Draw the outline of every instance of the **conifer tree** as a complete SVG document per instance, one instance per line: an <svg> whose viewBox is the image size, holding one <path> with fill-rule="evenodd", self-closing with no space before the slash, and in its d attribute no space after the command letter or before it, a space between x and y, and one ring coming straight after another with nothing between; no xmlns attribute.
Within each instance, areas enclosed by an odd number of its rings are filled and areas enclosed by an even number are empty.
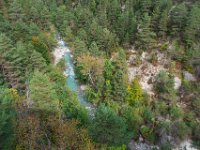
<svg viewBox="0 0 200 150"><path fill-rule="evenodd" d="M200 14L199 16L200 12L200 7L198 7L195 5L194 5L189 13L189 15L187 21L185 32L185 39L187 43L187 44L191 46L194 41L196 42L200 42L199 37L200 39Z"/></svg>
<svg viewBox="0 0 200 150"><path fill-rule="evenodd" d="M90 0L89 2L89 6L92 12L95 13L97 5L95 0Z"/></svg>
<svg viewBox="0 0 200 150"><path fill-rule="evenodd" d="M1 70L4 77L5 81L9 83L9 85L13 87L14 88L21 88L22 84L18 84L21 82L20 75L20 73L19 66L16 66L17 59L16 61L15 58L16 55L13 55L14 50L11 44L11 42L9 38L8 38L3 34L1 34L0 37L0 52Z"/></svg>
<svg viewBox="0 0 200 150"><path fill-rule="evenodd" d="M13 23L17 22L18 21L22 21L24 17L23 9L22 8L19 2L17 1L19 0L14 0L11 4L9 10L9 20Z"/></svg>
<svg viewBox="0 0 200 150"><path fill-rule="evenodd" d="M30 81L31 101L32 99L33 103L33 106L38 109L48 111L53 111L57 112L59 107L59 103L57 95L54 87L54 83L51 82L48 76L37 71L34 74L33 78Z"/></svg>
<svg viewBox="0 0 200 150"><path fill-rule="evenodd" d="M138 28L137 39L136 43L137 47L138 47L142 49L146 50L150 48L154 45L155 41L154 39L155 37L155 33L151 31L150 22L151 24L151 17L146 13L145 13L143 18L141 22L140 20L140 22L137 28Z"/></svg>
<svg viewBox="0 0 200 150"><path fill-rule="evenodd" d="M152 5L152 1L150 0L140 0L139 2L140 10L138 11L141 11L141 15L145 13L148 13L149 12Z"/></svg>
<svg viewBox="0 0 200 150"><path fill-rule="evenodd" d="M108 19L110 23L110 26L113 27L111 28L115 30L117 25L117 21L120 14L120 10L121 12L120 7L121 7L119 1L120 0L111 0L109 7L110 8L106 11L108 11L108 16L107 14L108 18Z"/></svg>
<svg viewBox="0 0 200 150"><path fill-rule="evenodd" d="M105 61L104 70L104 78L105 80L103 92L102 95L103 93L103 97L105 102L110 102L108 101L112 100L112 87L111 82L113 74L113 66L111 61L107 60Z"/></svg>
<svg viewBox="0 0 200 150"><path fill-rule="evenodd" d="M113 62L114 66L114 73L112 78L111 83L113 87L112 91L113 99L114 100L120 103L124 102L125 98L127 93L126 94L127 84L127 75L126 77L127 73L126 56L123 49L119 49L119 51L117 57L114 59L117 59Z"/></svg>
<svg viewBox="0 0 200 150"><path fill-rule="evenodd" d="M15 110L13 106L14 97L13 97L11 89L6 89L0 88L0 149L4 150L10 150L14 149L15 145L15 116L16 118Z"/></svg>
<svg viewBox="0 0 200 150"><path fill-rule="evenodd" d="M168 27L168 14L167 10L164 10L161 14L160 19L158 23L158 36L163 37L165 37L168 29L167 25Z"/></svg>
<svg viewBox="0 0 200 150"><path fill-rule="evenodd" d="M185 3L180 3L182 4L179 4L173 8L171 12L170 11L170 15L171 23L170 24L172 32L172 35L176 36L176 34L183 33L186 22L187 13L187 9Z"/></svg>
<svg viewBox="0 0 200 150"><path fill-rule="evenodd" d="M114 146L118 146L122 144L126 144L129 138L129 136L127 136L127 128L122 118L117 115L112 109L103 105L100 105L97 110L95 114L95 118L93 123L91 133L93 136L96 142L103 144L113 145Z"/></svg>

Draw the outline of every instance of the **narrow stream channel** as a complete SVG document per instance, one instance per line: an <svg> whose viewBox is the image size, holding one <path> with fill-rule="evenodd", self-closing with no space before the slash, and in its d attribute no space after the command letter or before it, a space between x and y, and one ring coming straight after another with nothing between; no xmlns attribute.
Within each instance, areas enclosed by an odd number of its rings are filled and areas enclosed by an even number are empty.
<svg viewBox="0 0 200 150"><path fill-rule="evenodd" d="M67 76L66 82L68 87L69 87L69 89L77 94L81 105L85 107L87 110L88 108L89 114L92 114L93 107L92 106L89 102L88 103L84 96L84 91L81 90L80 85L79 85L77 80L76 79L76 75L74 69L73 56L69 48L65 42L60 38L59 37L58 43L60 48L65 49L66 52L64 56L65 62L67 67L66 68L65 73Z"/></svg>

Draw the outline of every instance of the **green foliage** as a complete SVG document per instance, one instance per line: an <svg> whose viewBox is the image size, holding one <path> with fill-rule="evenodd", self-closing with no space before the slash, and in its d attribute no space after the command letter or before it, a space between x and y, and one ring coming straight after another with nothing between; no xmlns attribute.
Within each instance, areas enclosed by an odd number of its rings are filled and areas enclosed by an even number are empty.
<svg viewBox="0 0 200 150"><path fill-rule="evenodd" d="M122 118L117 115L112 109L103 105L100 105L97 109L91 130L91 133L95 140L95 141L99 143L111 145L118 146L122 144L126 144L129 140L129 137L127 132L127 128Z"/></svg>
<svg viewBox="0 0 200 150"><path fill-rule="evenodd" d="M21 6L19 2L17 1L19 0L14 0L11 4L9 11L9 19L12 23L16 23L18 21L22 21L24 16L22 7Z"/></svg>
<svg viewBox="0 0 200 150"><path fill-rule="evenodd" d="M74 49L75 47L74 56L76 59L77 57L87 53L87 47L84 41L80 40L81 39L76 39L74 43Z"/></svg>
<svg viewBox="0 0 200 150"><path fill-rule="evenodd" d="M113 69L114 69L111 61L107 60L105 61L104 70L104 79L105 77L104 90L103 88L104 92L103 93L104 99L106 102L111 100L112 98L112 92L111 94L112 90L112 87L111 82L113 74Z"/></svg>
<svg viewBox="0 0 200 150"><path fill-rule="evenodd" d="M174 36L184 29L186 23L185 20L186 22L187 12L187 8L185 4L186 3L183 3L176 5L175 8L173 8L170 14L171 20L171 24L170 22L172 33Z"/></svg>
<svg viewBox="0 0 200 150"><path fill-rule="evenodd" d="M200 98L198 94L193 100L192 103L193 109L194 107L194 111L198 117L199 115L200 117Z"/></svg>
<svg viewBox="0 0 200 150"><path fill-rule="evenodd" d="M113 90L112 96L113 94L113 100L118 102L120 103L124 102L126 97L127 92L126 88L127 90L127 68L126 57L125 53L123 49L119 49L117 56L113 62L114 69L114 73L112 77L111 83L113 87L112 92Z"/></svg>
<svg viewBox="0 0 200 150"><path fill-rule="evenodd" d="M30 81L30 87L31 97L30 97L33 102L33 104L35 108L50 111L57 111L59 107L59 104L58 97L54 88L55 84L51 82L48 76L39 72L35 72L31 80Z"/></svg>
<svg viewBox="0 0 200 150"><path fill-rule="evenodd" d="M127 43L132 43L134 42L137 28L136 18L132 15L131 17L130 14L128 11L126 11L121 14L120 15L118 21L118 23L114 26L117 26L116 29L118 37L125 37L123 38L119 38L120 42L120 43L129 44Z"/></svg>
<svg viewBox="0 0 200 150"><path fill-rule="evenodd" d="M161 97L167 100L174 100L175 93L174 86L174 77L168 73L164 71L162 71L157 75L154 86L155 90L158 94L160 94Z"/></svg>
<svg viewBox="0 0 200 150"><path fill-rule="evenodd" d="M168 144L165 144L161 146L161 150L172 150L172 148L171 144L167 143Z"/></svg>
<svg viewBox="0 0 200 150"><path fill-rule="evenodd" d="M193 136L194 141L194 145L197 145L195 146L200 147L200 141L199 143L200 139L200 134L199 136L200 128L200 123L198 123L200 122L196 123L194 130L194 138Z"/></svg>
<svg viewBox="0 0 200 150"><path fill-rule="evenodd" d="M177 121L173 123L172 126L172 133L174 137L178 137L182 140L183 140L188 136L191 134L191 129L182 121Z"/></svg>
<svg viewBox="0 0 200 150"><path fill-rule="evenodd" d="M152 132L152 129L146 126L142 126L141 131L142 136L146 138L147 140L153 143L155 140L155 136Z"/></svg>
<svg viewBox="0 0 200 150"><path fill-rule="evenodd" d="M125 145L121 145L123 146L115 147L110 147L104 146L106 147L101 147L100 150L126 150L127 148L127 146Z"/></svg>
<svg viewBox="0 0 200 150"><path fill-rule="evenodd" d="M62 73L64 71L66 67L65 61L66 60L62 59L57 63L57 66Z"/></svg>
<svg viewBox="0 0 200 150"><path fill-rule="evenodd" d="M179 119L183 117L183 111L180 107L174 106L173 105L170 109L170 114L173 120L174 119L176 119L174 120Z"/></svg>
<svg viewBox="0 0 200 150"><path fill-rule="evenodd" d="M50 51L48 47L44 41L38 37L33 37L32 40L34 47L34 48L37 52L41 53L43 57L46 61L47 64L51 63L50 62L50 55L49 51Z"/></svg>
<svg viewBox="0 0 200 150"><path fill-rule="evenodd" d="M64 113L66 118L69 119L75 119L79 120L80 124L80 125L85 126L89 123L88 112L84 107L80 105L78 98L75 94L71 93L68 90L68 94L63 102L63 107L62 109Z"/></svg>
<svg viewBox="0 0 200 150"><path fill-rule="evenodd" d="M162 72L157 75L154 88L155 92L154 97L145 97L138 81L133 81L128 89L128 75L126 57L126 49L130 49L134 44L136 49L153 51L156 47L156 42L170 44L164 44L159 48L175 61L181 62L184 69L198 72L199 63L195 61L199 57L200 21L200 6L197 0L188 2L171 0L92 0L88 1L60 0L0 0L0 86L17 89L23 98L23 102L16 102L14 109L13 89L1 89L0 94L1 107L0 128L0 149L15 149L13 145L17 144L16 149L65 149L68 143L68 149L94 149L86 131L89 123L88 112L79 102L78 97L69 91L66 85L66 80L62 73L65 68L64 59L56 67L51 65L53 59L51 53L56 45L55 34L58 32L71 48L74 58L77 79L87 85L88 89L85 93L87 97L98 109L92 121L92 134L95 142L101 143L94 148L111 149L126 149L125 145L130 141L129 134L137 140L141 134L145 140L151 143L156 143L163 138L162 134L178 139L184 139L189 136L198 144L199 138L199 81L193 82L184 81L180 89L174 91L174 77L167 73ZM174 101L180 96L180 101L187 104L184 110ZM160 149L171 149L171 143L164 143ZM156 53L152 51L152 63L157 62ZM138 56L135 64L139 64L141 60ZM17 128L13 127L17 120ZM103 101L107 106L100 105ZM81 125L87 128L85 129L80 128ZM77 119L79 123L75 121L70 119ZM49 117L50 113L55 116ZM17 118L14 116L17 111Z"/></svg>
<svg viewBox="0 0 200 150"><path fill-rule="evenodd" d="M108 57L109 56L110 56L112 52L114 52L117 47L118 43L117 45L118 39L117 40L116 35L106 28L105 27L101 33L100 32L98 44L100 48L104 50Z"/></svg>
<svg viewBox="0 0 200 150"><path fill-rule="evenodd" d="M161 101L162 102L159 101L155 103L155 112L162 115L166 115L168 112L168 107L166 103Z"/></svg>
<svg viewBox="0 0 200 150"><path fill-rule="evenodd" d="M2 60L2 64L3 74L5 81L7 81L11 86L20 90L24 90L25 88L25 82L28 77L35 69L40 70L44 69L46 65L45 61L44 60L41 55L34 51L30 45L27 45L23 44L20 42L17 43L16 48L12 48L11 43L7 37L4 36L6 35L2 35L2 42L0 39L0 43L2 43L1 52L2 50L2 56L1 54Z"/></svg>
<svg viewBox="0 0 200 150"><path fill-rule="evenodd" d="M91 103L97 105L95 104L99 103L100 99L100 97L99 93L96 93L95 90L90 87L88 87L85 92L85 94L87 98L88 101L91 102Z"/></svg>
<svg viewBox="0 0 200 150"><path fill-rule="evenodd" d="M137 38L137 42L136 43L137 47L142 49L145 50L149 50L147 49L152 48L153 45L154 47L155 39L154 41L155 35L155 33L151 31L150 24L151 20L151 16L150 16L146 13L145 13L143 18L137 28L138 28Z"/></svg>
<svg viewBox="0 0 200 150"><path fill-rule="evenodd" d="M124 118L126 123L128 127L128 129L132 134L133 137L136 138L139 136L139 131L141 126L144 122L144 120L142 116L141 115L141 108L137 109L139 108L133 108L129 106L128 106L124 108L123 114L123 118Z"/></svg>
<svg viewBox="0 0 200 150"><path fill-rule="evenodd" d="M1 88L0 91L0 142L0 149L11 150L14 148L15 144L15 125L16 113L14 107L14 98L12 92L13 91L9 89L5 89Z"/></svg>
<svg viewBox="0 0 200 150"><path fill-rule="evenodd" d="M199 31L200 16L198 15L200 12L200 8L198 6L194 5L193 4L191 11L189 13L188 18L186 23L185 34L185 39L188 45L192 45L194 41L199 42L198 40L200 36Z"/></svg>

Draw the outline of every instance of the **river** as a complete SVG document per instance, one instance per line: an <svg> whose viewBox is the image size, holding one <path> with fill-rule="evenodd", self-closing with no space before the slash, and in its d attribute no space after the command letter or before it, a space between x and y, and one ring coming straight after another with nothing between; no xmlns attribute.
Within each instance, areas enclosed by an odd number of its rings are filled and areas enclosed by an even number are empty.
<svg viewBox="0 0 200 150"><path fill-rule="evenodd" d="M66 69L64 73L67 77L66 78L66 83L68 87L71 91L76 93L80 102L80 104L86 108L89 112L89 114L92 114L93 107L92 106L89 102L87 102L86 98L84 96L84 91L82 90L81 89L79 84L77 80L76 79L76 75L74 70L75 66L74 65L73 56L69 48L65 42L60 38L58 40L58 49L62 51L61 53L64 52L64 57L66 65ZM63 53L62 56L63 58Z"/></svg>

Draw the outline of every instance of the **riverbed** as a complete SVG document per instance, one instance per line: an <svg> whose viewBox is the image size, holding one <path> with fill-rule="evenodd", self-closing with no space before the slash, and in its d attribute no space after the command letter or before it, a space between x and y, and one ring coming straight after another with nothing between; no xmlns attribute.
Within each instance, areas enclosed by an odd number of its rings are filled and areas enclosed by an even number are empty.
<svg viewBox="0 0 200 150"><path fill-rule="evenodd" d="M69 89L73 92L77 94L79 100L81 105L88 109L88 110L90 114L93 108L92 105L88 102L87 101L84 95L84 92L76 79L75 68L73 58L73 56L70 50L70 49L64 41L60 38L58 38L58 45L55 49L53 53L55 61L53 62L56 64L62 59L64 58L66 64L66 68L63 74L66 76L66 83Z"/></svg>

